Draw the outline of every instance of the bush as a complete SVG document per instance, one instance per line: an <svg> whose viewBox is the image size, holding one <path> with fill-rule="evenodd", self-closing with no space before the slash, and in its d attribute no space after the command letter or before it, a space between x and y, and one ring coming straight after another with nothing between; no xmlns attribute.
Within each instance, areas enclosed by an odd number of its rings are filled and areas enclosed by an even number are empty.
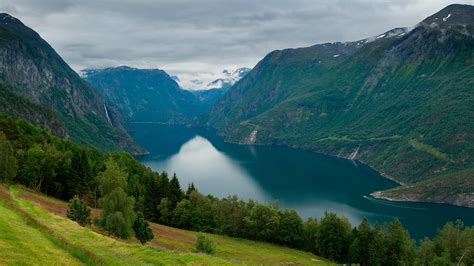
<svg viewBox="0 0 474 266"><path fill-rule="evenodd" d="M74 198L69 201L69 208L67 212L67 217L72 220L76 222L80 225L83 226L91 224L91 221L90 216L91 210L83 201L78 198L78 196L75 196Z"/></svg>
<svg viewBox="0 0 474 266"><path fill-rule="evenodd" d="M214 244L211 239L210 239L203 234L201 233L200 232L197 236L196 245L195 244L196 252L200 252L208 254L213 254L215 250Z"/></svg>

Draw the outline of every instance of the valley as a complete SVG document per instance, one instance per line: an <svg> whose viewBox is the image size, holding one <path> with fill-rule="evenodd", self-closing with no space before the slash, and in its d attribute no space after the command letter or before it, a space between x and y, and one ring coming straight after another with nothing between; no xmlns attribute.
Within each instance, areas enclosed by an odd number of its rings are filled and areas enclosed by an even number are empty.
<svg viewBox="0 0 474 266"><path fill-rule="evenodd" d="M148 9L144 3L113 5L128 10L81 18L80 23L91 20L87 31L72 25L77 16L36 16L59 3L48 3L40 13L0 3L0 8L18 16L0 12L0 265L32 264L91 265L279 265L283 264L314 265L352 264L367 265L472 265L474 256L474 5L451 4L407 27L397 27L371 37L360 36L344 42L320 42L301 20L297 28L293 21L324 8L320 6L308 13L287 6L291 12L259 12L238 17L217 16L224 22L210 26L199 8L149 3L157 9ZM163 19L154 13L174 6L174 12L188 10L184 15ZM76 2L58 9L65 13L78 11ZM298 49L279 39L278 33L287 36ZM336 12L336 18L355 19L347 14ZM176 34L185 23L189 28L186 34ZM59 47L65 60L43 36ZM174 39L178 36L194 38L195 42ZM328 40L343 36L348 26ZM211 33L222 38L198 38ZM340 12L347 7L332 3ZM92 2L80 7L87 11ZM57 18L64 23L49 24ZM327 30L316 25L322 35ZM140 9L143 14L129 16ZM167 27L174 31L165 35Z"/></svg>

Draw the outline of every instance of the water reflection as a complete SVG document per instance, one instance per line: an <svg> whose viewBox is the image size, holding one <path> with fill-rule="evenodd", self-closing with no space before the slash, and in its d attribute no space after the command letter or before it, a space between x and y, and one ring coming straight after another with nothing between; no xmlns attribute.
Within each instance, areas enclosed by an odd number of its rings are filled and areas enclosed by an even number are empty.
<svg viewBox="0 0 474 266"><path fill-rule="evenodd" d="M436 234L436 229L449 220L463 219L466 225L474 224L474 210L470 209L440 204L391 202L375 199L368 196L371 192L396 186L395 183L382 177L365 165L356 162L288 148L269 146L242 146L225 143L218 137L210 132L195 130L184 127L146 124L137 126L134 136L136 140L150 151L150 155L140 158L141 162L157 171L177 172L183 187L192 181L201 192L223 197L234 194L246 199L250 198L263 202L279 201L281 207L296 209L302 217L321 217L326 210L345 215L356 225L366 216L370 222L382 222L399 218L415 238Z"/></svg>

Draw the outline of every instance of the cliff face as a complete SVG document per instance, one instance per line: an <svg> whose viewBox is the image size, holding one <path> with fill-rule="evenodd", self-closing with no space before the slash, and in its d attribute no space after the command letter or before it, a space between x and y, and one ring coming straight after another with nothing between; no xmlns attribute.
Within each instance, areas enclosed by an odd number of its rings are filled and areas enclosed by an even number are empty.
<svg viewBox="0 0 474 266"><path fill-rule="evenodd" d="M119 115L115 112L114 108L108 107L98 93L86 82L79 77L62 59L47 42L31 29L27 27L17 19L7 14L0 14L0 81L6 84L9 90L37 104L53 111L60 119L65 126L68 135L76 142L87 145L93 145L105 149L112 149L123 148L133 152L140 152L141 148L136 145L124 129Z"/></svg>

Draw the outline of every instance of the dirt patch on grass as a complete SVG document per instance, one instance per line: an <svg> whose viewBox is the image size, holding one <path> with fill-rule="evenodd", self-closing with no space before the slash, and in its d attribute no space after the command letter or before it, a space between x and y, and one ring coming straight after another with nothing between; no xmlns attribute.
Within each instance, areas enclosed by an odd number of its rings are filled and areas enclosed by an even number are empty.
<svg viewBox="0 0 474 266"><path fill-rule="evenodd" d="M7 201L11 201L12 199L10 193L7 188L3 187L5 186L0 186L0 199Z"/></svg>
<svg viewBox="0 0 474 266"><path fill-rule="evenodd" d="M20 195L19 193L20 198L28 200L34 203L39 205L53 214L61 216L66 217L67 212L68 208L68 204L55 199L51 199L46 196L44 196L30 192L22 188ZM91 217L94 218L98 217L100 214L100 209L91 208Z"/></svg>
<svg viewBox="0 0 474 266"><path fill-rule="evenodd" d="M154 223L149 223L151 228L153 232L156 237L150 242L151 245L174 250L185 251L189 252L191 250L178 246L176 246L171 243L166 243L159 240L159 239L163 239L170 242L174 242L186 244L190 245L194 245L196 240L196 236L192 233L188 233L178 229Z"/></svg>

